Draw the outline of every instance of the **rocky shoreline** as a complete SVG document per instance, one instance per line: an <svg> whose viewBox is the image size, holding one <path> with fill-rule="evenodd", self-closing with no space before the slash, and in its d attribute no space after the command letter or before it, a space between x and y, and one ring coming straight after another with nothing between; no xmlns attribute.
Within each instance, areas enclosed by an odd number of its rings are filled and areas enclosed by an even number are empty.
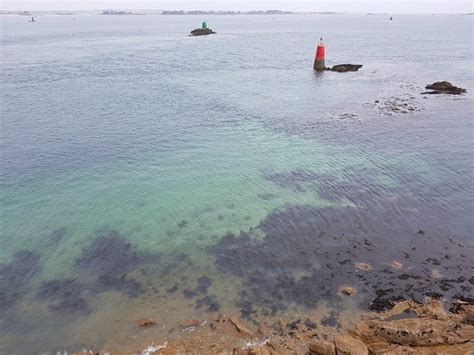
<svg viewBox="0 0 474 355"><path fill-rule="evenodd" d="M222 313L212 319L183 321L179 327L179 338L162 342L157 345L146 345L136 349L136 354L224 354L247 355L293 354L325 355L350 354L471 354L474 350L474 300L457 300L447 312L442 301L429 298L424 305L413 301L405 301L395 304L391 309L381 312L369 312L362 315L359 321L337 330L324 329L310 319L298 319L289 323L279 320L272 324L260 323L255 330L238 318ZM137 321L137 326L144 330L156 326L155 321L144 319ZM101 354L121 354L121 349L107 349L88 353Z"/></svg>

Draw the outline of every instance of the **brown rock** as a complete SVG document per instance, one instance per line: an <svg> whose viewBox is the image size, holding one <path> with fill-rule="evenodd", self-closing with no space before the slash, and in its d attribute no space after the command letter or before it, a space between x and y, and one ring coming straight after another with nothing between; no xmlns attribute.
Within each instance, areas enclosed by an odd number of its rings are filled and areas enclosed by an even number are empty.
<svg viewBox="0 0 474 355"><path fill-rule="evenodd" d="M232 323L239 333L240 333L247 336L252 336L253 334L253 332L251 331L244 325L238 320L234 318L229 317L229 321Z"/></svg>
<svg viewBox="0 0 474 355"><path fill-rule="evenodd" d="M263 323L258 327L257 332L259 335L265 335L269 333L269 329L266 323Z"/></svg>
<svg viewBox="0 0 474 355"><path fill-rule="evenodd" d="M286 329L286 324L283 320L279 319L277 322L273 323L272 327L277 333L281 334L285 333Z"/></svg>
<svg viewBox="0 0 474 355"><path fill-rule="evenodd" d="M223 313L219 313L216 319L217 324L218 323L225 323L228 319L229 318L227 314Z"/></svg>
<svg viewBox="0 0 474 355"><path fill-rule="evenodd" d="M396 344L388 344L384 342L379 342L381 343L373 343L367 346L371 355L379 355L377 354L384 355L388 354L393 355L406 355L412 353L407 350L407 348Z"/></svg>
<svg viewBox="0 0 474 355"><path fill-rule="evenodd" d="M440 270L434 269L433 269L431 273L431 277L435 279L439 279L444 277L443 276L439 271Z"/></svg>
<svg viewBox="0 0 474 355"><path fill-rule="evenodd" d="M370 265L366 263L358 263L354 266L358 269L364 271L372 271L373 269L374 268Z"/></svg>
<svg viewBox="0 0 474 355"><path fill-rule="evenodd" d="M136 321L136 324L140 327L147 327L155 325L157 323L153 320L149 319L140 319Z"/></svg>
<svg viewBox="0 0 474 355"><path fill-rule="evenodd" d="M243 348L235 348L233 351L233 355L269 355L273 353L267 348L269 347L266 346L259 346L261 347Z"/></svg>
<svg viewBox="0 0 474 355"><path fill-rule="evenodd" d="M396 261L395 260L391 262L390 265L393 269L398 270L402 270L403 266L402 262Z"/></svg>
<svg viewBox="0 0 474 355"><path fill-rule="evenodd" d="M317 340L312 342L309 345L309 351L311 355L336 355L335 345L332 342L322 341Z"/></svg>
<svg viewBox="0 0 474 355"><path fill-rule="evenodd" d="M342 287L339 289L339 293L340 292L345 295L350 296L355 293L356 293L356 289L351 287Z"/></svg>
<svg viewBox="0 0 474 355"><path fill-rule="evenodd" d="M185 320L179 325L183 328L196 327L200 325L200 322L197 320Z"/></svg>
<svg viewBox="0 0 474 355"><path fill-rule="evenodd" d="M368 355L368 349L366 345L360 340L348 335L340 335L335 337L335 345L338 355Z"/></svg>
<svg viewBox="0 0 474 355"><path fill-rule="evenodd" d="M250 348L248 351L248 355L270 355L271 353L267 346L260 346L262 347L258 347Z"/></svg>
<svg viewBox="0 0 474 355"><path fill-rule="evenodd" d="M423 318L408 319L379 323L381 324L374 324L373 329L375 334L380 337L391 343L407 346L426 346L445 345L460 344L465 342L474 337L474 327L462 326L443 320L438 320Z"/></svg>

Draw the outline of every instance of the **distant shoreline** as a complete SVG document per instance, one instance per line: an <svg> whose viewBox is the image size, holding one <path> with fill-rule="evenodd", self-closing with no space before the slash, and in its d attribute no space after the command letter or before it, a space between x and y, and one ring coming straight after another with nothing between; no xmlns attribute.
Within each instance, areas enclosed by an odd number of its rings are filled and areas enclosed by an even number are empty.
<svg viewBox="0 0 474 355"><path fill-rule="evenodd" d="M298 11L266 10L237 11L229 10L214 10L210 11L198 10L174 10L152 9L102 9L80 10L67 10L61 9L59 10L1 10L0 15L19 15L23 16L40 15L77 15L81 14L115 16L150 15L179 16L218 16L259 15L263 16L300 15L361 15L384 16L390 15L394 16L405 15L451 15L472 16L474 13L470 12L466 13L399 13L377 12L359 12L361 13L349 12L317 11Z"/></svg>

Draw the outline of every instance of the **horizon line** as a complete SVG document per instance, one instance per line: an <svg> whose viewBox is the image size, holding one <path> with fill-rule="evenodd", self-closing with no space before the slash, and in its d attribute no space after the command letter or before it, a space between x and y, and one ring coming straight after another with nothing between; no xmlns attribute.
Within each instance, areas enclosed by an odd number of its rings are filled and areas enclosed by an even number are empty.
<svg viewBox="0 0 474 355"><path fill-rule="evenodd" d="M407 15L431 15L435 14L446 15L473 15L473 12L398 12L380 11L372 12L368 11L364 12L347 11L321 10L317 11L303 10L292 10L270 9L234 10L236 9L216 10L218 9L210 10L191 9L193 10L158 8L119 8L106 7L102 8L78 9L69 8L47 9L33 9L29 8L13 9L0 9L0 14L7 12L22 12L26 11L31 12L46 12L69 11L81 12L98 11L110 10L125 11L172 11L195 12L195 11L210 12L239 12L243 14L250 12L261 11L273 11L292 12L285 14L273 14L276 15L307 14L377 14L384 15L382 14ZM174 15L166 15L170 17ZM175 15L179 17L183 15Z"/></svg>

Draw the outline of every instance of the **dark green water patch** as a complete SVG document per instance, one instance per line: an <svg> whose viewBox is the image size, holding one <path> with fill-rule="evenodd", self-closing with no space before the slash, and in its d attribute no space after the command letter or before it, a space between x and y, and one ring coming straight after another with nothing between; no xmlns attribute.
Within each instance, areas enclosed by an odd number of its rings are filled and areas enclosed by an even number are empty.
<svg viewBox="0 0 474 355"><path fill-rule="evenodd" d="M394 224L383 218L384 209L342 207L319 208L303 205L293 205L269 214L256 229L235 235L230 233L221 238L210 250L219 271L240 277L244 283L236 304L245 318L254 319L260 315L274 315L279 311L287 309L290 304L298 304L310 308L315 307L319 301L325 301L337 308L341 306L343 297L337 290L342 286L351 286L358 291L350 297L363 309L383 310L391 307L397 300L412 299L420 302L434 293L450 299L471 294L473 285L468 281L474 270L474 249L445 234L432 232L421 235L417 233L420 227L427 231L426 220L415 222L417 215L404 219L406 223ZM367 263L373 268L365 271L355 267L359 263ZM393 260L402 263L402 268L398 269L388 266ZM257 237L263 233L264 239Z"/></svg>
<svg viewBox="0 0 474 355"><path fill-rule="evenodd" d="M12 261L6 264L0 264L0 310L3 311L8 310L23 298L29 291L29 282L41 271L40 256L32 251L25 250L14 253Z"/></svg>
<svg viewBox="0 0 474 355"><path fill-rule="evenodd" d="M36 295L39 300L49 302L49 309L53 312L64 314L78 313L83 314L90 314L91 309L84 297L85 286L75 279L65 279L63 280L50 280L42 283Z"/></svg>

